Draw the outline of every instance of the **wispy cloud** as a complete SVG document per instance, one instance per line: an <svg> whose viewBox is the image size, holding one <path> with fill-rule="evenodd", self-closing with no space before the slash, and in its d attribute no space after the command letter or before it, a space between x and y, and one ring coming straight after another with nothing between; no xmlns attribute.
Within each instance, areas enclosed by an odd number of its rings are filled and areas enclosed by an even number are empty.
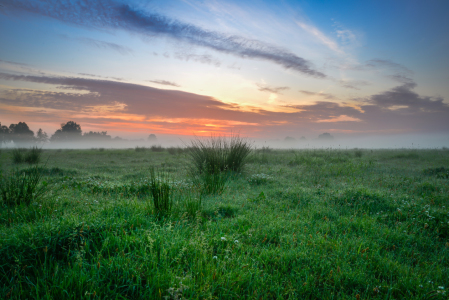
<svg viewBox="0 0 449 300"><path fill-rule="evenodd" d="M95 39L84 37L68 37L70 36L64 34L60 34L59 37L63 39L69 39L77 41L84 44L95 48L102 49L112 50L117 52L123 55L127 55L133 52L131 48L114 43L110 42L107 42Z"/></svg>
<svg viewBox="0 0 449 300"><path fill-rule="evenodd" d="M337 99L337 97L331 94L327 93L318 92L314 92L303 90L298 91L306 95L313 96L318 96L322 97L326 99Z"/></svg>
<svg viewBox="0 0 449 300"><path fill-rule="evenodd" d="M93 74L85 73L78 73L79 75L93 77L98 78L111 79L121 81L124 79L122 78L117 77L103 76Z"/></svg>
<svg viewBox="0 0 449 300"><path fill-rule="evenodd" d="M164 36L194 45L203 47L247 59L257 59L267 61L306 75L318 78L326 78L325 74L313 68L309 61L287 50L265 42L240 36L207 30L197 26L166 17L162 15L125 4L113 1L100 0L74 3L57 1L6 0L5 5L6 9L15 13L27 12L49 17L65 22L92 28L109 29L122 29L148 36Z"/></svg>
<svg viewBox="0 0 449 300"><path fill-rule="evenodd" d="M304 22L296 21L296 24L309 34L313 36L330 49L334 51L339 54L344 54L344 52L343 52L335 41L328 37L326 35L313 25L307 24Z"/></svg>
<svg viewBox="0 0 449 300"><path fill-rule="evenodd" d="M208 54L197 54L181 52L177 52L174 54L174 58L186 61L193 60L191 61L199 62L205 64L210 64L215 66L218 67L222 64L219 60Z"/></svg>
<svg viewBox="0 0 449 300"><path fill-rule="evenodd" d="M286 86L280 87L271 87L269 86L256 83L257 86L259 91L265 92L269 92L275 94L281 94L281 92L286 90L290 89L290 88Z"/></svg>
<svg viewBox="0 0 449 300"><path fill-rule="evenodd" d="M176 83L164 80L146 80L149 82L156 83L156 84L172 86L176 87L180 87L180 85L176 84Z"/></svg>

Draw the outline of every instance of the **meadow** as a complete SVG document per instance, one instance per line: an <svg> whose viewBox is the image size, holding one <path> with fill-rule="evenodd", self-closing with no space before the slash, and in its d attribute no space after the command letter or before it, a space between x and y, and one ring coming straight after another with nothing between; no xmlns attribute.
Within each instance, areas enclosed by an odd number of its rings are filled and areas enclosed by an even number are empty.
<svg viewBox="0 0 449 300"><path fill-rule="evenodd" d="M13 299L448 299L449 293L449 149L398 149L394 150L340 149L279 150L264 148L252 151L242 169L216 173L221 175L212 178L194 177L189 169L194 163L187 149L139 148L118 150L101 148L85 150L42 150L40 164L14 163L13 150L2 149L0 156L3 189L11 177L39 173L37 189L31 201L10 204L3 195L0 214L0 299ZM219 185L214 190L200 185L204 180Z"/></svg>

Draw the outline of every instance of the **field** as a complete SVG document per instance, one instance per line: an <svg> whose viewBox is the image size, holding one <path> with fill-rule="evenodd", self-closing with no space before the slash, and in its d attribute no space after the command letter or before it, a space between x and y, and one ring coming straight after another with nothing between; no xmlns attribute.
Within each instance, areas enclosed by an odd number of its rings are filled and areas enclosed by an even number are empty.
<svg viewBox="0 0 449 300"><path fill-rule="evenodd" d="M5 299L353 299L448 299L449 293L449 151L445 149L423 150L404 149L396 150L274 150L266 148L253 151L242 173L232 173L222 193L201 193L193 188L187 167L189 160L187 152L138 148L122 150L95 149L85 150L44 150L39 168L43 195L28 205L1 206L0 221L0 298ZM170 186L170 213L156 215L151 190L151 167L155 167ZM33 168L24 163L13 164L13 151L2 149L0 161L4 181L13 172L24 174Z"/></svg>

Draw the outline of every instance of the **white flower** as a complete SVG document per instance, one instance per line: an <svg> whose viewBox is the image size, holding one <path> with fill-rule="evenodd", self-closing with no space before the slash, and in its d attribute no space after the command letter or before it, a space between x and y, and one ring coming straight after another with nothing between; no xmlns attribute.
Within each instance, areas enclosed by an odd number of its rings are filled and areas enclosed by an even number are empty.
<svg viewBox="0 0 449 300"><path fill-rule="evenodd" d="M444 290L444 287L442 286L438 286L438 289L440 289Z"/></svg>
<svg viewBox="0 0 449 300"><path fill-rule="evenodd" d="M424 285L419 285L420 288L424 287L422 286Z"/></svg>
<svg viewBox="0 0 449 300"><path fill-rule="evenodd" d="M233 242L237 244L237 243L240 241L236 240Z"/></svg>
<svg viewBox="0 0 449 300"><path fill-rule="evenodd" d="M217 256L213 256L213 259L217 259Z"/></svg>
<svg viewBox="0 0 449 300"><path fill-rule="evenodd" d="M225 237L221 237L222 242L223 241L226 241L226 238Z"/></svg>

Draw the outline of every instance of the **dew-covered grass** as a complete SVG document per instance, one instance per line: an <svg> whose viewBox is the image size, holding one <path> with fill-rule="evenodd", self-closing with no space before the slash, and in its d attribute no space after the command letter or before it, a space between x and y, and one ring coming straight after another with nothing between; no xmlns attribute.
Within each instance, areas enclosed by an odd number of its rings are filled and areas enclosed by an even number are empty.
<svg viewBox="0 0 449 300"><path fill-rule="evenodd" d="M2 204L0 214L0 299L327 299L447 299L449 286L449 180L446 175L449 167L449 150L332 150L284 150L262 149L253 153L244 169L230 177L222 193L208 195L200 192L189 176L187 152L139 151L133 148L124 150L43 150L42 159L47 164L38 166L46 186L46 193L31 203L13 206ZM171 213L157 215L154 208L151 175L152 167L169 176ZM0 154L2 176L6 178L12 172L27 172L29 165L13 163L13 150L3 150Z"/></svg>

